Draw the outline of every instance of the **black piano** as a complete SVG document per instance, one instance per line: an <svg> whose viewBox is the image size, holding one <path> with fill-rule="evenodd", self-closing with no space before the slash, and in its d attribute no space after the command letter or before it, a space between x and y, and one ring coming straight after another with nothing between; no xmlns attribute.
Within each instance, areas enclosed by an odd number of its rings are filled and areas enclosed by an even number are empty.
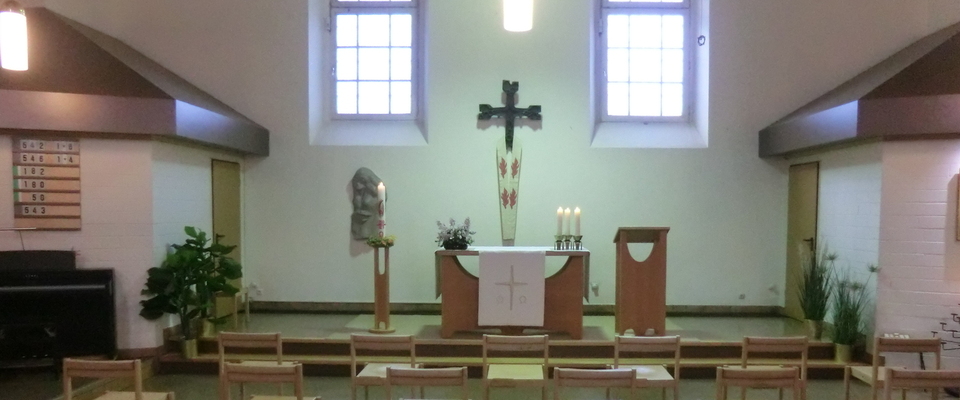
<svg viewBox="0 0 960 400"><path fill-rule="evenodd" d="M0 364L26 364L47 359L57 365L62 357L100 355L112 357L117 353L113 269L76 269L75 254L71 251L2 251L0 255Z"/></svg>

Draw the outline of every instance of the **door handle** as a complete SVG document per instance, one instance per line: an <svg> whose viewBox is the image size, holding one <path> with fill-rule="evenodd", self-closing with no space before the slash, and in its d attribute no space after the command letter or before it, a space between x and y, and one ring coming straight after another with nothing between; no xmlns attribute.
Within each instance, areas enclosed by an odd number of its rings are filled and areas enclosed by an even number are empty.
<svg viewBox="0 0 960 400"><path fill-rule="evenodd" d="M815 238L811 237L802 240L807 243L811 251L815 251L816 247Z"/></svg>

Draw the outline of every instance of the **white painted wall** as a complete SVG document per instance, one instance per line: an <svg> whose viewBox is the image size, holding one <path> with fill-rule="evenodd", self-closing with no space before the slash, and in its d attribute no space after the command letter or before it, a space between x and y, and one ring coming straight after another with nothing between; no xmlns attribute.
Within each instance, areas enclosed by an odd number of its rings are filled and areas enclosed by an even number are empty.
<svg viewBox="0 0 960 400"><path fill-rule="evenodd" d="M28 250L76 250L78 269L114 269L116 295L118 348L135 348L154 347L160 343L160 331L156 323L144 320L139 315L140 291L145 281L147 268L153 265L153 228L151 186L151 142L86 139L80 139L81 153L81 231L55 232L23 232L24 246ZM0 174L0 186L4 192L0 197L0 228L13 226L12 174ZM17 234L3 231L0 235L0 250L19 250L21 246ZM11 137L0 135L0 165L11 165Z"/></svg>
<svg viewBox="0 0 960 400"><path fill-rule="evenodd" d="M684 150L590 149L590 1L538 0L534 31L510 35L500 28L499 1L435 0L427 2L427 145L418 147L310 147L308 127L317 122L316 83L309 74L318 57L308 38L320 30L320 20L309 18L326 11L323 0L258 2L174 0L159 2L48 0L48 6L120 38L271 130L271 156L245 163L245 262L250 278L264 288L263 300L368 302L372 298L371 253L349 239L349 179L363 165L376 171L388 185L389 232L400 236L393 253L393 302L431 302L432 297L434 220L471 216L477 229L477 244L500 243L492 163L495 140L502 140L502 130L478 131L475 120L477 104L497 101L502 78L521 81L520 104L542 104L545 113L542 131L519 130L526 159L517 236L519 246L549 243L557 205L582 207L585 242L593 252L593 280L601 284L595 303L613 303L613 235L617 226L670 226L668 292L669 304L781 304L785 250L786 164L757 158L757 131L959 15L944 1L849 0L845 2L740 0L712 0L710 15L710 91L709 149Z"/></svg>
<svg viewBox="0 0 960 400"><path fill-rule="evenodd" d="M880 263L882 267L879 274L876 328L879 333L901 332L916 337L929 337L931 331L940 329L939 322L948 320L951 313L960 312L960 246L957 240L956 228L957 204L957 173L960 168L960 140L945 141L893 142L883 144L883 176L880 241ZM960 358L950 352L944 352L950 366L960 366ZM897 359L898 363L916 364L915 356L904 359Z"/></svg>

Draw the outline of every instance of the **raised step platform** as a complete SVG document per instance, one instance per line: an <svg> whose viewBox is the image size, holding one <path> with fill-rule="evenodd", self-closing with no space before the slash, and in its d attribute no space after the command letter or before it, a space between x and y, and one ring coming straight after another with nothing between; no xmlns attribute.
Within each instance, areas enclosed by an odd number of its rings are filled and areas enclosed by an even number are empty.
<svg viewBox="0 0 960 400"><path fill-rule="evenodd" d="M283 343L284 359L304 363L306 374L325 376L349 376L349 340L326 338L284 338ZM717 366L740 364L741 342L688 340L681 341L681 378L700 378L713 377ZM468 366L473 377L480 377L482 342L477 339L418 339L416 347L417 362L429 367L452 366ZM614 342L598 340L555 340L550 343L550 365L557 367L602 368L612 363ZM200 357L187 360L174 351L162 356L160 362L161 373L217 374L217 347L215 338L201 338L199 342ZM813 342L809 348L808 373L812 379L842 379L845 364L834 361L834 348L831 342ZM640 365L663 364L672 363L671 359L644 358L622 360L624 364ZM399 357L360 357L365 362L380 362L393 363L404 361ZM797 363L795 359L768 358L756 363L772 365ZM272 360L271 354L249 355L244 354L243 359L255 359ZM493 359L498 363L523 363L523 358L503 359Z"/></svg>

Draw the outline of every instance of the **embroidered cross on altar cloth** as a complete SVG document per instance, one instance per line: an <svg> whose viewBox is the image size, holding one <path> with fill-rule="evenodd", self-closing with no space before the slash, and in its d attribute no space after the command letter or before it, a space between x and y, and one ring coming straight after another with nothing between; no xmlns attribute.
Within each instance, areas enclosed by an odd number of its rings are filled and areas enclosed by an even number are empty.
<svg viewBox="0 0 960 400"><path fill-rule="evenodd" d="M486 248L480 247L479 252L479 297L478 326L542 326L544 319L545 279L546 247L502 247Z"/></svg>

